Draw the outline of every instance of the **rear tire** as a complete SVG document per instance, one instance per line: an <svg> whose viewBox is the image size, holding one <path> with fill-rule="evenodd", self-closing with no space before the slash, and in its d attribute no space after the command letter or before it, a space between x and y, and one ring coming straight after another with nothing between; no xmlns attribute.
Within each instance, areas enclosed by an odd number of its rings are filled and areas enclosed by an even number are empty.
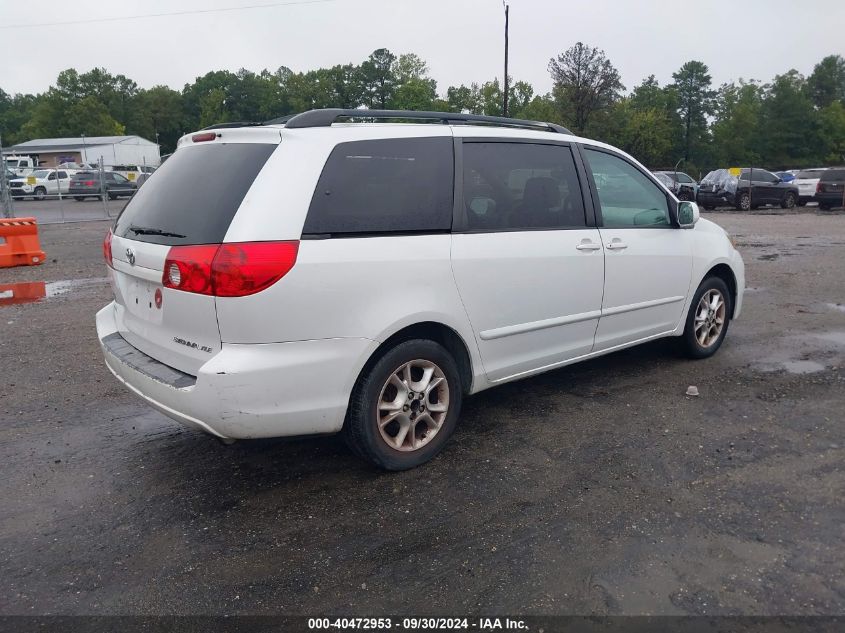
<svg viewBox="0 0 845 633"><path fill-rule="evenodd" d="M684 333L681 338L682 350L689 358L702 359L712 356L720 347L726 335L732 312L732 299L726 283L720 277L706 277L696 291L686 319Z"/></svg>
<svg viewBox="0 0 845 633"><path fill-rule="evenodd" d="M74 200L80 202L85 200L85 197L83 196L74 196Z"/></svg>
<svg viewBox="0 0 845 633"><path fill-rule="evenodd" d="M832 209L831 205L826 204L822 204L820 203L818 208L821 210L826 211L828 211Z"/></svg>
<svg viewBox="0 0 845 633"><path fill-rule="evenodd" d="M710 211L715 210L716 207L712 205L703 205L703 208L706 210Z"/></svg>
<svg viewBox="0 0 845 633"><path fill-rule="evenodd" d="M748 192L744 192L739 195L736 204L736 209L742 211L748 211L752 208L751 204L751 200L750 196Z"/></svg>
<svg viewBox="0 0 845 633"><path fill-rule="evenodd" d="M343 430L344 439L354 453L381 468L393 471L410 469L429 461L441 451L456 427L462 401L462 385L457 365L451 354L441 345L430 340L415 339L399 343L387 352L364 374L360 377L353 390Z"/></svg>

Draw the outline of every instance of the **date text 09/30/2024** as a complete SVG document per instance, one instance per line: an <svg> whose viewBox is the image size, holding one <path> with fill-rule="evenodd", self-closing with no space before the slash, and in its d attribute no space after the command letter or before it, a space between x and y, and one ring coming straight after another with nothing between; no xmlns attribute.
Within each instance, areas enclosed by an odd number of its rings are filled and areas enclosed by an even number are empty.
<svg viewBox="0 0 845 633"><path fill-rule="evenodd" d="M491 618L482 617L478 618L423 618L408 617L403 619L385 618L308 618L308 630L388 630L392 629L405 630L472 630L485 631L508 630L527 630L528 626L523 620L517 619L495 617Z"/></svg>

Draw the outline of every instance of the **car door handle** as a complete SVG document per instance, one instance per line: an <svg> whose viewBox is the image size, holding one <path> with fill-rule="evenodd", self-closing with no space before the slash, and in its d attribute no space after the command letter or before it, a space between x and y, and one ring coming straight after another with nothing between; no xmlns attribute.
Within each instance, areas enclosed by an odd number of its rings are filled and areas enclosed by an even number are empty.
<svg viewBox="0 0 845 633"><path fill-rule="evenodd" d="M617 238L607 244L606 248L610 250L622 250L627 248L629 246Z"/></svg>
<svg viewBox="0 0 845 633"><path fill-rule="evenodd" d="M575 247L576 249L582 251L593 251L601 249L601 245L594 243L591 241L583 241Z"/></svg>

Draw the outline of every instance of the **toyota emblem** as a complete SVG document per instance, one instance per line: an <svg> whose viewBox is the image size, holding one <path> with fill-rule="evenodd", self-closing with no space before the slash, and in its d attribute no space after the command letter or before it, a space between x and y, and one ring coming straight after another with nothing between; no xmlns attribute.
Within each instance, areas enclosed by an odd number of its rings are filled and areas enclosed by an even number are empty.
<svg viewBox="0 0 845 633"><path fill-rule="evenodd" d="M127 248L126 251L127 261L128 259L129 264L134 266L136 259L135 255L131 248Z"/></svg>

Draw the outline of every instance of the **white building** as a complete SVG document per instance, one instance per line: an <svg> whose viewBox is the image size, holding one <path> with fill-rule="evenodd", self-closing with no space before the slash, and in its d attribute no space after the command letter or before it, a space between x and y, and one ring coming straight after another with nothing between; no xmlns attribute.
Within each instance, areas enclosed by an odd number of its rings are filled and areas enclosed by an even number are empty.
<svg viewBox="0 0 845 633"><path fill-rule="evenodd" d="M105 166L118 165L146 165L158 168L161 162L159 148L157 144L138 136L106 136L102 137L89 137L38 139L22 143L3 149L3 155L27 155L37 157L40 165L47 167L52 167L67 162L96 164L101 158Z"/></svg>

